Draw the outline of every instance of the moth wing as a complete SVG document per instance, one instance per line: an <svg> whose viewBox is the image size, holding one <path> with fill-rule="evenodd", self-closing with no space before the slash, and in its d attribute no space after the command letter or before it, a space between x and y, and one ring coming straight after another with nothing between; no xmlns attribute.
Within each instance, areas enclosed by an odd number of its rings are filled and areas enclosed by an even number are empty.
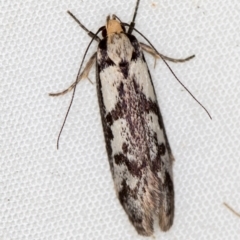
<svg viewBox="0 0 240 240"><path fill-rule="evenodd" d="M135 37L131 35L121 34L116 34L117 36L109 41L105 39L100 42L97 54L97 89L101 116L109 161L114 182L118 197L130 220L138 232L142 235L149 236L153 234L153 218L155 214L159 214L159 222L162 230L166 230L172 225L174 212L174 195L173 191L171 150L168 143L154 88L152 82L151 77L140 46Z"/></svg>

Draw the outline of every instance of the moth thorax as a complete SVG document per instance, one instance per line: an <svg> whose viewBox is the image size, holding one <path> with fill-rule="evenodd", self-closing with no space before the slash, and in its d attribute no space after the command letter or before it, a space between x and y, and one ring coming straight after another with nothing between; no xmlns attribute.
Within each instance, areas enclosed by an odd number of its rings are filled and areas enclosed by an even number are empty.
<svg viewBox="0 0 240 240"><path fill-rule="evenodd" d="M120 22L114 19L109 19L106 24L106 25L107 36L109 36L113 34L118 33L124 32L120 23Z"/></svg>

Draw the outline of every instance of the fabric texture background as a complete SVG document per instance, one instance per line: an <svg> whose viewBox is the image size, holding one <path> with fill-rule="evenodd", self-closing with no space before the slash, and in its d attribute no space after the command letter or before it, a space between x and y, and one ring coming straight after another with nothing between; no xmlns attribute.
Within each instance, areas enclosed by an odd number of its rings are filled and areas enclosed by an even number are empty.
<svg viewBox="0 0 240 240"><path fill-rule="evenodd" d="M85 79L78 85L74 101L60 140L60 149L56 150L56 140L71 98L71 93L60 97L49 97L48 93L62 91L74 81L90 38L65 11L71 10L85 26L94 32L105 23L106 15L115 13L122 21L129 23L132 17L136 1L104 0L83 1L77 0L46 1L28 0L7 0L1 2L0 76L1 118L0 142L1 148L0 173L0 240L75 239L120 240L147 239L138 235L129 221L116 196L106 153L97 99L96 86ZM155 239L176 240L227 240L237 240L240 235L240 220L222 204L226 202L240 212L240 109L240 67L240 1L208 0L204 1L196 0L141 0L135 27L144 34L162 54L176 58L183 58L195 54L195 59L185 63L169 63L175 73L193 94L211 113L213 121L174 78L174 77L160 59L154 69L154 58L145 54L152 76L171 146L176 160L174 164L175 200L175 221L170 231L163 233L155 223ZM96 51L97 43L93 43L87 55L86 60ZM88 77L95 83L95 66ZM141 42L144 39L135 34Z"/></svg>

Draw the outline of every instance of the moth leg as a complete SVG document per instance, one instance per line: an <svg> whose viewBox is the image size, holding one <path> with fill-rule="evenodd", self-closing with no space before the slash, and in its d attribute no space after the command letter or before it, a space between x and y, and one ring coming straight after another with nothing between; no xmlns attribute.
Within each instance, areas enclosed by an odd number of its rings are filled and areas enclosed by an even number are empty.
<svg viewBox="0 0 240 240"><path fill-rule="evenodd" d="M168 57L162 54L158 53L150 46L143 43L140 43L141 46L143 50L147 52L152 55L155 59L156 62L156 59L163 58L165 60L170 61L175 63L188 61L195 57L195 55L192 55L184 59L176 59Z"/></svg>
<svg viewBox="0 0 240 240"><path fill-rule="evenodd" d="M224 202L223 204L232 212L238 217L240 217L240 213L237 212L231 207L226 203Z"/></svg>
<svg viewBox="0 0 240 240"><path fill-rule="evenodd" d="M61 92L57 93L49 93L49 96L58 96L63 95L69 92L79 83L81 79L88 78L88 80L92 83L90 79L88 77L90 71L92 67L94 62L95 62L96 56L97 53L95 52L91 57L87 63L84 69L81 73L79 73L75 82L68 88Z"/></svg>

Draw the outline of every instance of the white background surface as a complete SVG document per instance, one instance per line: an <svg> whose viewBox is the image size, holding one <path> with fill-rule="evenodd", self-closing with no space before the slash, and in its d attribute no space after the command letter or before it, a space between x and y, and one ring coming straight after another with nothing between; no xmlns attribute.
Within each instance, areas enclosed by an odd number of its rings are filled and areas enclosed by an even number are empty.
<svg viewBox="0 0 240 240"><path fill-rule="evenodd" d="M95 31L105 23L105 17L111 13L116 13L124 22L130 22L136 1L104 0L82 1L78 0L44 1L31 0L25 1L7 0L1 2L0 76L1 119L0 204L0 240L75 239L121 240L145 239L136 233L116 197L110 172L103 136L97 99L96 86L85 80L78 85L76 96L60 141L60 150L56 151L56 140L72 94L56 98L49 97L48 93L66 89L75 79L83 54L90 39L87 35L65 11L70 10L91 30ZM240 212L240 161L239 157L240 139L240 88L239 84L240 72L240 1L210 0L201 1L193 0L178 1L174 0L142 0L136 21L136 27L147 36L160 52L171 57L183 58L196 53L196 58L184 64L169 63L176 74L211 113L213 121L177 82L163 63L158 61L155 70L153 58L146 56L151 71L168 135L175 158L174 175L176 198L176 211L174 224L169 232L163 233L156 225L155 232L155 239L183 240L208 239L237 240L240 235L240 220L222 205L224 200ZM93 43L88 56L96 50L97 43ZM95 70L91 70L90 79L95 82Z"/></svg>

